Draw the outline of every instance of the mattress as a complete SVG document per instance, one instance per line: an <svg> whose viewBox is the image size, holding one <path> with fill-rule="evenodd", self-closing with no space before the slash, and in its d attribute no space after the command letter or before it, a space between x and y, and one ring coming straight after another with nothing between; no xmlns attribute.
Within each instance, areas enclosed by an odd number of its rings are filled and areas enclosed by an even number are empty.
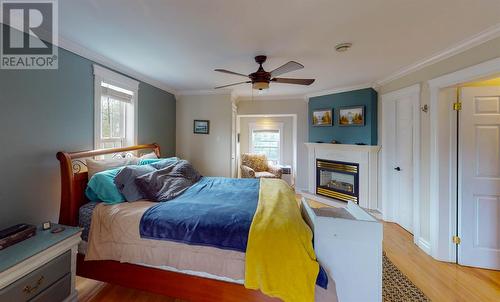
<svg viewBox="0 0 500 302"><path fill-rule="evenodd" d="M80 211L86 220L81 222L83 228L87 222L91 223L87 233L88 241L85 256L85 261L98 260L112 260L146 266L193 275L242 284L244 283L245 269L245 253L237 251L220 249L215 247L191 245L176 242L141 238L139 230L139 224L144 212L158 203L147 201L138 201L109 205L101 203L93 204L87 204L85 208ZM336 301L335 283L329 276L328 289L316 286L316 301Z"/></svg>

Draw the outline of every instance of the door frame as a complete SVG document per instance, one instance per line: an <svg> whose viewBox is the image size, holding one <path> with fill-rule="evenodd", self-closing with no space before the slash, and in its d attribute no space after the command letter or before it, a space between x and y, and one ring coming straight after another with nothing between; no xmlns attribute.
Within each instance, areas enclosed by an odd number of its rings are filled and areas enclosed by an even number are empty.
<svg viewBox="0 0 500 302"><path fill-rule="evenodd" d="M292 168L293 184L295 184L297 177L297 151L298 153L297 145L298 139L297 135L298 135L297 121L298 117L297 114L239 114L235 117L237 117L237 121L236 125L237 129L237 135L240 139L241 123L241 118L249 118L256 117L254 118L273 117L292 117L292 139L293 149L292 164ZM236 156L236 164L239 168L241 150L242 149L238 148ZM241 177L241 172L238 168L238 177ZM238 147L239 145L239 138L238 140Z"/></svg>
<svg viewBox="0 0 500 302"><path fill-rule="evenodd" d="M388 152L385 146L388 146L388 138L396 123L394 114L386 114L390 111L392 112L396 100L403 97L408 97L412 98L413 112L413 143L412 147L413 155L413 198L412 202L413 208L413 221L412 226L414 238L414 243L423 249L427 249L427 242L420 237L420 193L419 191L420 185L420 95L420 85L417 84L381 95L380 99L381 103L381 130L380 132L382 145L381 152L381 188L382 214L383 220L393 222L396 220L395 206L391 200L387 198L389 189L387 185L391 176L388 172L388 167L390 162Z"/></svg>
<svg viewBox="0 0 500 302"><path fill-rule="evenodd" d="M430 205L429 209L430 221L430 253L432 257L438 260L450 262L456 262L456 246L452 241L452 236L456 233L457 222L455 218L457 213L456 202L456 187L460 193L460 184L456 181L458 172L456 162L457 147L456 136L456 129L450 126L456 124L456 115L451 109L451 105L439 103L439 93L441 89L495 75L500 73L500 57L457 71L433 79L428 81L430 97ZM440 105L448 106L449 110L442 112L447 116L439 115Z"/></svg>
<svg viewBox="0 0 500 302"><path fill-rule="evenodd" d="M230 177L233 178L237 178L238 176L238 154L239 148L238 133L238 127L237 123L238 123L237 105L233 103L232 102L231 122L231 126L230 161ZM235 157L233 161L232 155L233 157L233 155L233 152ZM233 127L233 121L234 123L234 130ZM233 129L234 131L234 137L233 134Z"/></svg>

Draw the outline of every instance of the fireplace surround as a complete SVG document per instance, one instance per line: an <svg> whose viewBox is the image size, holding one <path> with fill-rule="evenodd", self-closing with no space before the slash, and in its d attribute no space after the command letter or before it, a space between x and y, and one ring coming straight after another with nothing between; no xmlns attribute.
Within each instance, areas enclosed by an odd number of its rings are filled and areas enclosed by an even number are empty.
<svg viewBox="0 0 500 302"><path fill-rule="evenodd" d="M357 197L357 200L349 199L356 203L360 206L367 209L380 211L380 206L378 198L378 153L381 146L339 144L319 143L305 143L308 150L308 187L300 191L306 197L332 206L345 207L347 198ZM352 166L357 166L357 181L354 185L353 189L354 193L349 192L350 188L348 184L352 182L352 178L342 178L338 179L334 178L337 182L330 185L340 193L350 196L339 195L335 196L323 194L331 191L324 192L325 186L317 185L318 169L318 165L317 160L324 160L334 162L338 162ZM324 179L328 179L328 176L325 172ZM339 178L336 173L332 176Z"/></svg>

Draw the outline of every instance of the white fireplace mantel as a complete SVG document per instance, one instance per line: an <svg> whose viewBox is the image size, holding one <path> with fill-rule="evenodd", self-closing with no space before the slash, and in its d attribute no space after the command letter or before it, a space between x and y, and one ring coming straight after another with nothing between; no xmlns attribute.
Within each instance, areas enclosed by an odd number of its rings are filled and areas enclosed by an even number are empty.
<svg viewBox="0 0 500 302"><path fill-rule="evenodd" d="M304 143L308 149L308 189L305 193L310 196L316 196L318 201L326 203L331 205L338 206L339 202L329 198L316 195L316 159L323 159L328 160L350 162L359 164L359 205L364 208L372 210L379 210L377 184L378 174L378 153L381 147L380 146L364 145L335 144L323 143ZM341 204L345 204L343 201Z"/></svg>

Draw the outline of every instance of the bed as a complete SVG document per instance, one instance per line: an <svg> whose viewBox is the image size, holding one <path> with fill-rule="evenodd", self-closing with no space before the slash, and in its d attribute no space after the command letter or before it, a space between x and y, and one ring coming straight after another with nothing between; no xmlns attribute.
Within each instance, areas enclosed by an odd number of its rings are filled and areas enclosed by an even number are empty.
<svg viewBox="0 0 500 302"><path fill-rule="evenodd" d="M243 286L245 254L237 251L223 250L206 246L186 246L179 242L159 241L141 237L138 230L126 231L127 219L135 222L143 216L145 211L155 206L149 201L143 201L114 205L110 207L89 203L84 193L88 182L88 174L85 170L85 158L89 158L106 155L125 157L134 152L139 153L151 150L160 158L160 147L154 143L123 148L83 151L70 153L60 152L56 155L60 162L61 174L61 202L59 223L75 226L80 225L85 226L84 239L90 243L83 246L77 258L77 275L84 277L133 288L145 290L173 297L194 301L280 301L279 299L270 297L258 290L248 289ZM147 258L155 251L164 256L169 253L191 255L174 261L174 266L154 262L155 257ZM335 283L329 278L329 289L316 293L316 301L336 301ZM133 242L139 248L132 252L113 255L115 251ZM115 237L106 241L114 243L106 247L96 245L95 241L102 237L115 233ZM224 271L214 271L208 264L224 261ZM114 220L123 222L125 226L106 222L112 215ZM105 232L88 234L89 230L105 229ZM195 259L197 254L206 258ZM99 220L94 217L104 217Z"/></svg>

